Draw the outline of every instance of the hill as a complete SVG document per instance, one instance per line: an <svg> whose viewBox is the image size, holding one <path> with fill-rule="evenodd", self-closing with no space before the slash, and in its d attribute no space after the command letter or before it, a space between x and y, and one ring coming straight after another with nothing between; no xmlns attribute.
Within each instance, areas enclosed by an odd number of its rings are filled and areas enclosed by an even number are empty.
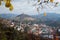
<svg viewBox="0 0 60 40"><path fill-rule="evenodd" d="M32 21L36 20L36 19L29 15L25 14L21 14L17 16L12 20L18 21L22 21L27 20L28 21Z"/></svg>
<svg viewBox="0 0 60 40"><path fill-rule="evenodd" d="M44 16L43 13L42 14L34 15L21 14L17 15L18 14L0 14L0 17L5 18L7 19L16 21L21 22L25 22L26 21L27 22L28 20L28 24L30 22L32 23L36 23L41 24L41 23L51 26L60 26L60 14L52 13L47 13L47 16ZM33 22L31 22L31 21L32 21Z"/></svg>
<svg viewBox="0 0 60 40"><path fill-rule="evenodd" d="M47 13L47 16L42 15L44 14L36 15L32 16L36 18L37 18L38 22L39 23L43 23L50 26L60 26L60 14L52 13Z"/></svg>
<svg viewBox="0 0 60 40"><path fill-rule="evenodd" d="M13 17L17 16L17 14L10 14L12 13L4 14L3 13L1 14L0 15L1 18L9 19Z"/></svg>

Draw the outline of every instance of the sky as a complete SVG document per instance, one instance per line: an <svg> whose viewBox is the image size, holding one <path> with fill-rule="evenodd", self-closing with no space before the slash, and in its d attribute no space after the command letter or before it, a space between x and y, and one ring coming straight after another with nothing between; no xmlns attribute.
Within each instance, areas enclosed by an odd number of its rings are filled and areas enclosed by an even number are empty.
<svg viewBox="0 0 60 40"><path fill-rule="evenodd" d="M9 11L9 9L5 7L4 3L5 4L3 1L2 4L0 7L0 15L2 13L6 14L11 13L15 14L19 14L23 13L31 15L39 14L36 10L35 6L31 6L37 2L36 0L32 1L34 0L17 0L19 1L15 0L11 0L13 1L11 2L14 7L13 11ZM41 7L39 12L42 13L46 12L49 13L56 13L60 14L60 0L54 0L55 2L59 2L58 7L56 7L52 8L52 7L53 7L51 3L47 4L49 5L49 7L44 4L43 3L44 6L43 7L45 8L41 9ZM30 2L29 3L29 1L30 1ZM35 2L34 3L34 1L35 1ZM50 8L50 7L51 7L51 8Z"/></svg>

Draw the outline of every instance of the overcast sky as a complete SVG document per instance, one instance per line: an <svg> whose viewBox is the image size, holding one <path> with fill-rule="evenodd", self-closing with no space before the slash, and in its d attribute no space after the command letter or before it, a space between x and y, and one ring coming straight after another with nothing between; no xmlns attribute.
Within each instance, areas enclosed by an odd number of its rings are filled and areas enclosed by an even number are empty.
<svg viewBox="0 0 60 40"><path fill-rule="evenodd" d="M3 5L0 6L0 13L8 13L21 14L21 13L30 14L31 15L32 13L32 15L37 14L39 13L37 12L35 7L31 5L34 5L32 4L36 3L36 0L35 2L31 0L28 1L29 0L20 0L16 1L18 0L13 0L12 3L14 7L13 11L9 11L9 9L5 7L4 3L2 2ZM60 13L60 3L59 3L58 7L50 8L43 4L44 6L44 8L42 9L40 9L40 13L44 13L45 12L50 13L54 12L52 13ZM47 4L51 6L49 7L54 7L50 4ZM56 1L60 2L60 1L60 0L55 0L56 3ZM30 1L30 3L28 2Z"/></svg>

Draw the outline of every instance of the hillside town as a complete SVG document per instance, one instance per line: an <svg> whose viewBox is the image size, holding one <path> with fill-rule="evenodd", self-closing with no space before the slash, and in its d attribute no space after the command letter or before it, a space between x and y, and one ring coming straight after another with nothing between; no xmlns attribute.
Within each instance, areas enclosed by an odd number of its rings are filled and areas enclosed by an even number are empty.
<svg viewBox="0 0 60 40"><path fill-rule="evenodd" d="M44 24L32 24L32 25L31 24L26 24L26 23L24 24L24 23L18 23L18 24L10 20L7 20L7 19L0 19L1 22L0 23L7 25L7 27L12 27L18 31L20 31L21 33L27 33L29 35L29 40L59 40L60 39L60 27L51 27L51 26L48 26ZM18 25L19 24L19 25Z"/></svg>
<svg viewBox="0 0 60 40"><path fill-rule="evenodd" d="M29 24L20 24L20 26L17 26L13 28L17 29L18 31L25 32L31 36L29 39L32 40L31 38L32 38L32 36L34 36L34 40L43 40L43 39L40 39L40 37L46 38L46 40L57 40L58 39L59 40L60 39L59 37L60 37L59 35L60 35L59 33L60 33L60 28L51 27L44 24L33 24L33 25L29 25ZM32 35L32 34L34 34ZM35 37L36 37L36 38ZM44 40L45 40L45 39Z"/></svg>

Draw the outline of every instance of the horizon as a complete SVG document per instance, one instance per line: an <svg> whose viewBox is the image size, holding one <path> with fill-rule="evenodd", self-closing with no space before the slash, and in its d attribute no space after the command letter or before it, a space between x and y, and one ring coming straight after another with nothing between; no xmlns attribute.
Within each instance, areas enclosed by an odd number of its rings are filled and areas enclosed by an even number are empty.
<svg viewBox="0 0 60 40"><path fill-rule="evenodd" d="M19 15L24 14L26 13L19 13L21 14L13 13L0 13L0 15L3 14L8 14ZM40 15L45 13L39 13L40 14L25 14L27 15ZM59 13L53 13L49 12L51 13L46 13L47 14L59 14L60 15Z"/></svg>

